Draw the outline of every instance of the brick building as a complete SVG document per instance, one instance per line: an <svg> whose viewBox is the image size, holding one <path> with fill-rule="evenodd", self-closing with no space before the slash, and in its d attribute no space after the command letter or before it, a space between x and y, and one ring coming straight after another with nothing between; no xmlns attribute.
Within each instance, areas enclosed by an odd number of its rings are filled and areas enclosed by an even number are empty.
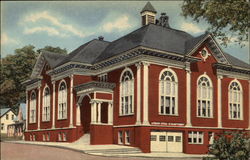
<svg viewBox="0 0 250 160"><path fill-rule="evenodd" d="M73 142L86 134L90 134L90 144L117 144L138 147L144 152L180 152L196 154L207 152L209 143L213 143L214 134L229 130L240 131L250 129L249 95L250 85L250 66L223 51L210 33L204 33L196 38L185 32L171 28L168 22L168 16L163 13L160 18L156 21L156 10L148 2L141 12L142 22L142 27L116 40L109 42L100 37L84 44L67 55L62 55L43 51L38 58L30 78L26 81L27 107L27 129L25 133L25 140L46 141L62 141Z"/></svg>

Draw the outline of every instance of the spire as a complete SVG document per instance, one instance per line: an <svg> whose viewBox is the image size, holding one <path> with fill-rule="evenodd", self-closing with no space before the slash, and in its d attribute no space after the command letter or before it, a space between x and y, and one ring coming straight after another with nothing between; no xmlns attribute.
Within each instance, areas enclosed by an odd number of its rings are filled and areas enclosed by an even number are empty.
<svg viewBox="0 0 250 160"><path fill-rule="evenodd" d="M156 21L155 17L157 12L156 11L150 2L147 2L147 3L144 7L141 12L142 22L142 26L144 26L150 24L150 23L155 24L155 19Z"/></svg>
<svg viewBox="0 0 250 160"><path fill-rule="evenodd" d="M150 2L147 2L147 3L144 7L141 12L142 13L146 11L151 12L156 14L157 12L156 11Z"/></svg>

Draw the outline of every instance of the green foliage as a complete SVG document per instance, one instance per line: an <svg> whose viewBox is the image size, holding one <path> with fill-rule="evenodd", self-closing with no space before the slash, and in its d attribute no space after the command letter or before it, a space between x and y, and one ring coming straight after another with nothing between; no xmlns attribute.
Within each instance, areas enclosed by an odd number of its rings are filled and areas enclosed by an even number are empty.
<svg viewBox="0 0 250 160"><path fill-rule="evenodd" d="M61 49L58 47L55 48L50 46L47 46L43 48L36 51L34 46L30 45L28 45L21 48L15 50L15 52L13 55L9 55L4 58L1 59L1 65L0 69L1 71L0 88L1 86L0 95L0 105L2 106L17 107L21 102L25 102L25 87L21 83L28 79L31 73L37 58L41 50L45 50L62 54L66 54L67 53L66 49Z"/></svg>
<svg viewBox="0 0 250 160"><path fill-rule="evenodd" d="M248 40L248 31L250 24L249 18L250 12L250 6L248 0L184 0L182 8L182 15L185 17L189 17L193 18L197 23L202 19L206 21L211 26L208 29L208 31L213 33L216 37L222 41L222 45L226 46L230 42L237 42L242 48Z"/></svg>
<svg viewBox="0 0 250 160"><path fill-rule="evenodd" d="M245 134L237 132L226 132L215 139L214 143L210 146L209 151L209 153L213 155L220 160L248 160L250 156L250 141L249 136L248 136Z"/></svg>

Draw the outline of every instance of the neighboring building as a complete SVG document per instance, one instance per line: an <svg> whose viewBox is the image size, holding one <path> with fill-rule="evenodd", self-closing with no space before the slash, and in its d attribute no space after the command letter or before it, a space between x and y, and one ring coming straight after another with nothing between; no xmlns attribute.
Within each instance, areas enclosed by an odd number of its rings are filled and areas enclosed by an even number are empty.
<svg viewBox="0 0 250 160"><path fill-rule="evenodd" d="M1 133L7 134L7 126L12 123L13 123L16 115L15 115L14 111L10 108L1 108L0 111L1 115L0 119L1 125Z"/></svg>
<svg viewBox="0 0 250 160"><path fill-rule="evenodd" d="M112 42L105 41L102 36L81 46L67 55L62 55L43 51L38 58L29 81L25 81L27 100L27 129L25 133L25 140L48 141L63 141L72 142L89 132L91 144L117 144L138 147L144 152L180 152L196 154L208 152L208 144L213 142L214 134L229 130L234 131L250 130L249 108L250 66L234 57L222 51L211 33L207 33L194 37L185 32L171 28L168 23L168 16L162 14L159 20L156 20L156 11L149 2L141 12L142 20L142 27Z"/></svg>
<svg viewBox="0 0 250 160"><path fill-rule="evenodd" d="M27 104L21 103L19 107L18 114L14 120L14 123L8 125L7 128L7 136L10 137L22 137L24 134L25 128L26 122L25 124L26 118L26 105Z"/></svg>

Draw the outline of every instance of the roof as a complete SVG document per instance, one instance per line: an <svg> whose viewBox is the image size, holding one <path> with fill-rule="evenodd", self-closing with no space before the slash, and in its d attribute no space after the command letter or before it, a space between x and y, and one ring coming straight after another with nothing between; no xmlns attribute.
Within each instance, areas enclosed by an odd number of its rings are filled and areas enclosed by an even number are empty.
<svg viewBox="0 0 250 160"><path fill-rule="evenodd" d="M82 63L93 64L93 63L95 60L104 50L109 44L109 42L101 40L94 39L94 40L88 42L82 45L73 51L66 57L56 66L60 66L59 65L72 61L70 62L78 62Z"/></svg>
<svg viewBox="0 0 250 160"><path fill-rule="evenodd" d="M26 104L25 103L21 103L19 107L19 111L18 114L14 119L14 121L19 121L20 120L19 117L20 119L19 114L20 110L21 112L23 120L27 119L26 118Z"/></svg>
<svg viewBox="0 0 250 160"><path fill-rule="evenodd" d="M132 49L136 47L141 46L164 51L178 53L183 55L187 52L185 51L186 46L185 42L193 38L194 37L185 32L178 30L170 28L168 28L153 24L149 24L147 25L142 27L110 43L100 56L96 59L96 63L110 57L114 56L125 51Z"/></svg>
<svg viewBox="0 0 250 160"><path fill-rule="evenodd" d="M186 41L185 44L185 50L186 54L190 52L198 43L206 37L209 33L205 33L197 37L195 37Z"/></svg>
<svg viewBox="0 0 250 160"><path fill-rule="evenodd" d="M0 111L0 116L1 114L0 118L1 117L7 113L11 110L12 112L11 108L1 108Z"/></svg>
<svg viewBox="0 0 250 160"><path fill-rule="evenodd" d="M53 68L66 57L67 57L67 55L55 53L43 50L42 52L44 57L50 66L52 68Z"/></svg>
<svg viewBox="0 0 250 160"><path fill-rule="evenodd" d="M157 12L154 8L150 2L147 2L147 3L142 10L141 13L147 11L155 13L157 13Z"/></svg>
<svg viewBox="0 0 250 160"><path fill-rule="evenodd" d="M250 65L244 62L229 54L224 52L224 54L229 62L234 66L243 67L241 68L246 68L250 69Z"/></svg>

